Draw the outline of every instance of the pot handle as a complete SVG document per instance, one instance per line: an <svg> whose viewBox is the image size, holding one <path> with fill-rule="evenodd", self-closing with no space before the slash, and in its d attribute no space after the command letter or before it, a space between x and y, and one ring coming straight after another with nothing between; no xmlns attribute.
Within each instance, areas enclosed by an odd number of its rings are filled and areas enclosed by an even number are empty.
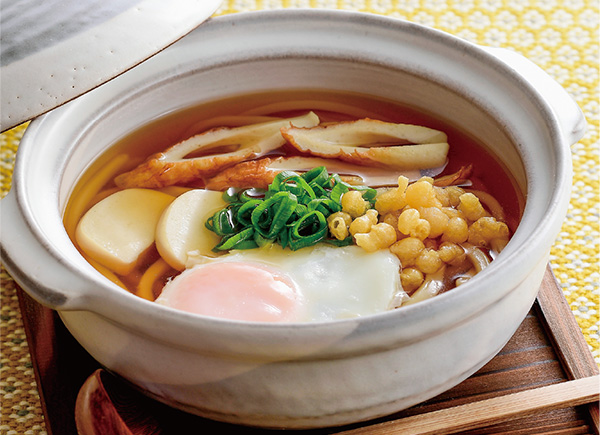
<svg viewBox="0 0 600 435"><path fill-rule="evenodd" d="M57 310L72 309L80 309L85 289L90 284L87 284L54 256L47 253L45 248L30 231L25 220L18 207L16 195L13 190L0 202L0 220L2 224L2 231L0 235L0 257L4 266L16 282L36 300L47 307ZM44 258L43 264L39 259ZM69 285L65 286L66 281Z"/></svg>
<svg viewBox="0 0 600 435"><path fill-rule="evenodd" d="M545 99L549 104L558 121L561 131L563 139L570 145L574 144L582 138L586 130L586 121L582 111L574 100L560 84L559 84L541 68L531 61L523 56L509 49L482 46L483 49L505 64L516 72L522 77L534 88L542 92Z"/></svg>

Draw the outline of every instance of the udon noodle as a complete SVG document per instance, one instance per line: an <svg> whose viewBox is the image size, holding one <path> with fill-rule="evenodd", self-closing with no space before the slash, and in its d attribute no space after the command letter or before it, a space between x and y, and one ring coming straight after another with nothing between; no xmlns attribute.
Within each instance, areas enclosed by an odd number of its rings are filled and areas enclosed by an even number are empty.
<svg viewBox="0 0 600 435"><path fill-rule="evenodd" d="M389 101L353 94L317 91L290 91L254 94L203 104L159 119L130 134L101 156L80 180L71 197L64 218L65 228L84 257L101 273L116 284L147 300L155 300L171 280L190 269L243 249L260 251L276 243L285 252L303 251L308 244L303 239L317 240L312 245L358 246L368 253L383 250L397 258L400 289L393 294L389 309L422 301L462 284L485 268L503 248L518 224L523 204L510 175L484 145L446 122ZM115 251L116 227L102 231L102 221L117 222L133 200L117 199L127 190L135 200L140 192L154 192L138 205L143 208L140 226L152 215L157 228L150 241L137 247L131 260L120 258L113 261L99 251ZM202 229L192 229L195 238L204 237L212 249L195 248L191 241L171 243L166 249L164 239L175 230L165 222L167 210L203 210ZM292 211L280 205L258 217L250 214L256 209L272 207L273 198L280 198ZM255 223L272 212L270 223ZM123 232L125 238L139 230Z"/></svg>

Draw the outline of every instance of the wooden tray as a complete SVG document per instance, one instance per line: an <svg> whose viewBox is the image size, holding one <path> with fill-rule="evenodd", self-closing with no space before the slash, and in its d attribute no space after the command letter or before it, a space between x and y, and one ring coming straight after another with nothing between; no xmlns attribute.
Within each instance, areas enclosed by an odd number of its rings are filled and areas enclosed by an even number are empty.
<svg viewBox="0 0 600 435"><path fill-rule="evenodd" d="M343 433L360 434L490 434L537 435L598 434L599 425L597 392L598 368L570 309L549 267L536 302L518 330L502 351L477 373L454 388L424 403L390 416L366 423L339 428L304 431L285 431L309 435ZM71 336L54 311L42 307L19 289L19 298L48 433L56 435L77 434L74 412L78 392L86 380L100 367ZM127 409L122 414L132 433L174 434L185 433L192 427L203 433L224 433L229 430L237 434L278 433L214 422L174 410L140 395L112 375L102 372L112 390L119 393L112 401ZM582 382L588 390L584 395L580 389Z"/></svg>

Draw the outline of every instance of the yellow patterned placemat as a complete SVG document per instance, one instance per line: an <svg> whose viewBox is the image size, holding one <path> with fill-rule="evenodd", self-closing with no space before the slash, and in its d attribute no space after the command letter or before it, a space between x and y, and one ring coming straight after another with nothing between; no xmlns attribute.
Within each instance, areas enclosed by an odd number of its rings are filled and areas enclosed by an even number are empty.
<svg viewBox="0 0 600 435"><path fill-rule="evenodd" d="M596 360L600 365L598 300L600 295L599 171L600 167L599 108L599 54L600 6L597 0L225 0L217 15L255 10L305 7L352 10L387 15L408 20L443 30L478 44L510 48L527 57L544 69L564 87L583 109L589 125L587 135L572 148L574 171L573 192L567 218L551 252L551 265ZM1 291L0 320L1 347L0 362L0 393L2 401L0 435L45 434L46 430L14 286L3 268L0 275ZM0 135L0 180L2 197L9 191L15 152L26 124Z"/></svg>

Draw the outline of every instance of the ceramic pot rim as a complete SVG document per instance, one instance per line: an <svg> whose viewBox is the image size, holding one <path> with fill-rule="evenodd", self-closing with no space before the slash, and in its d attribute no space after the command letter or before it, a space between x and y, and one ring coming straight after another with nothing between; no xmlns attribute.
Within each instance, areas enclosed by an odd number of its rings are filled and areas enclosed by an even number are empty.
<svg viewBox="0 0 600 435"><path fill-rule="evenodd" d="M182 328L213 329L228 336L257 337L266 340L276 335L284 340L291 335L308 339L315 334L328 334L330 330L343 329L350 325L359 325L367 331L377 331L409 325L416 325L431 317L445 318L449 315L456 322L464 321L464 317L448 314L454 310L465 312L464 307L471 307L470 314L474 315L503 296L502 291L481 298L483 282L502 282L503 291L509 291L525 278L525 274L507 276L507 271L513 271L520 268L519 264L523 258L530 257L541 258L549 248L564 216L571 181L569 147L564 142L561 128L552 110L538 90L534 88L515 71L480 47L439 31L397 19L346 11L302 10L251 12L224 16L212 19L203 25L199 31L223 31L234 26L236 33L244 29L244 25L276 23L280 25L301 21L308 22L312 20L335 20L336 24L351 26L357 24L370 26L378 32L411 31L413 39L451 46L463 52L464 56L486 64L502 72L535 102L553 140L556 153L556 185L546 210L530 235L530 244L510 249L491 266L484 276L477 277L461 288L416 305L363 318L322 323L282 324L253 323L207 318L177 311L148 302L125 292L76 268L54 251L43 230L30 223L37 219L31 215L20 185L27 168L18 162L15 168L15 193L22 214L37 242L43 244L49 255L56 256L56 260L83 280L87 280L105 294L101 297L97 295L88 295L80 299L83 304L75 308L96 311L94 306L85 306L85 303L100 303L105 307L97 313L106 317L111 312L116 313L112 320L120 323L118 316L129 313L128 318L137 322L149 316L153 318L153 322L166 322L173 331ZM50 124L63 113L61 108L32 122L23 140L23 148L33 147L32 142L44 128L51 128ZM448 323L439 322L436 327L420 334L412 333L413 338L448 327ZM474 300L479 300L477 309L473 310ZM527 208L523 220L530 219ZM134 327L130 321L128 327Z"/></svg>

